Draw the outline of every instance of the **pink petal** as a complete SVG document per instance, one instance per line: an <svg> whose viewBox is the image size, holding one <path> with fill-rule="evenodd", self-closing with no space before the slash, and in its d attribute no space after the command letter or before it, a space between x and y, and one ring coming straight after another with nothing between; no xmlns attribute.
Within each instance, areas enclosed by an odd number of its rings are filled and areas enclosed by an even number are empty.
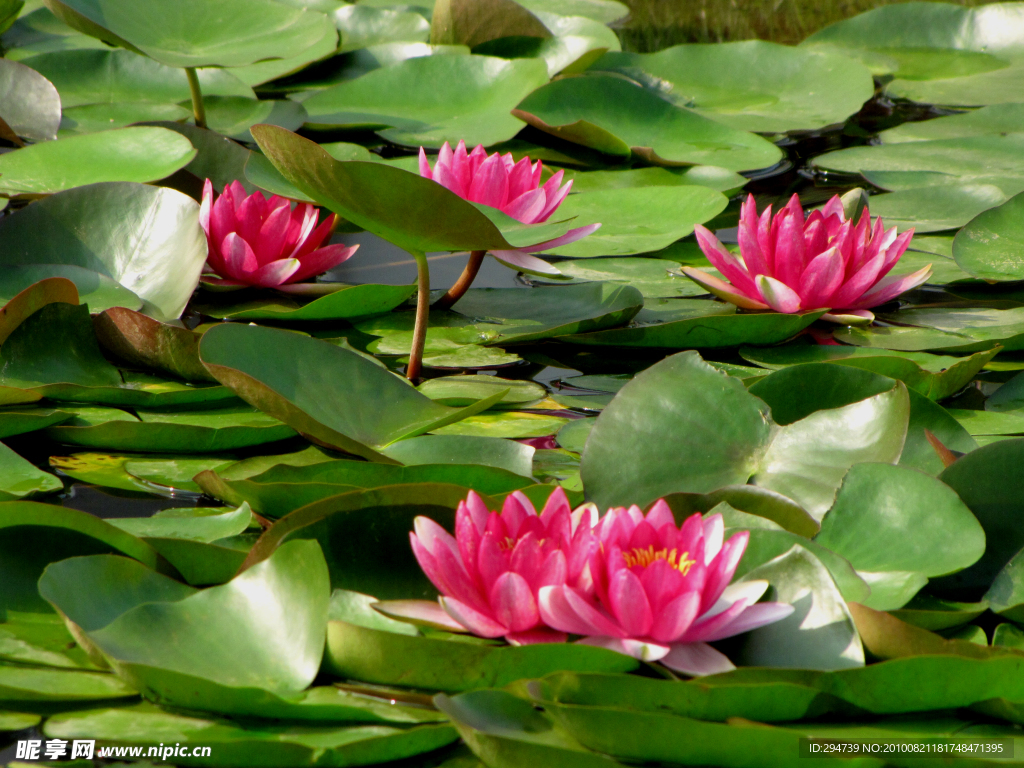
<svg viewBox="0 0 1024 768"><path fill-rule="evenodd" d="M558 632L545 627L538 627L522 632L509 632L505 637L510 644L519 646L546 643L564 643L568 639L566 633L562 632Z"/></svg>
<svg viewBox="0 0 1024 768"><path fill-rule="evenodd" d="M471 490L468 495L466 501L464 502L466 510L472 519L479 533L482 535L486 529L490 515L490 512L480 496L476 492Z"/></svg>
<svg viewBox="0 0 1024 768"><path fill-rule="evenodd" d="M492 531L486 531L481 538L476 557L476 568L479 575L480 582L485 592L489 592L492 586L501 574L509 570L509 552L503 547L504 537L499 537Z"/></svg>
<svg viewBox="0 0 1024 768"><path fill-rule="evenodd" d="M548 275L562 275L561 271L548 262L520 250L499 250L489 252L491 256L509 268L533 274Z"/></svg>
<svg viewBox="0 0 1024 768"><path fill-rule="evenodd" d="M672 643L683 637L696 618L700 608L700 595L696 592L687 592L680 595L668 604L659 612L651 629L650 636L659 642Z"/></svg>
<svg viewBox="0 0 1024 768"><path fill-rule="evenodd" d="M502 209L504 213L521 222L528 224L538 221L546 203L546 196L543 190L538 189L526 192L510 200Z"/></svg>
<svg viewBox="0 0 1024 768"><path fill-rule="evenodd" d="M359 248L359 244L348 246L341 243L320 248L306 255L301 258L301 267L290 280L295 282L324 273L351 258Z"/></svg>
<svg viewBox="0 0 1024 768"><path fill-rule="evenodd" d="M768 265L757 238L758 220L756 209L756 203L752 194L748 194L748 197L741 206L741 213L738 231L738 240L742 257L749 275L768 274Z"/></svg>
<svg viewBox="0 0 1024 768"><path fill-rule="evenodd" d="M509 187L508 191L509 199L512 200L528 192L536 190L537 185L532 182L533 173L529 157L523 157L518 163L514 164L509 173Z"/></svg>
<svg viewBox="0 0 1024 768"><path fill-rule="evenodd" d="M467 193L467 197L470 201L501 209L507 201L508 189L508 175L499 155L495 154L485 159L473 177L472 182Z"/></svg>
<svg viewBox="0 0 1024 768"><path fill-rule="evenodd" d="M455 621L444 611L439 602L423 600L393 600L382 602L373 603L371 607L386 616L414 624L424 624L452 632L465 632L465 627Z"/></svg>
<svg viewBox="0 0 1024 768"><path fill-rule="evenodd" d="M765 275L761 275L756 278L756 283L761 295L770 307L777 312L789 314L799 312L801 308L799 295L787 285L774 278Z"/></svg>
<svg viewBox="0 0 1024 768"><path fill-rule="evenodd" d="M715 636L709 637L708 640L712 641L732 636L774 623L791 615L795 609L793 605L774 602L764 602L749 606L737 616Z"/></svg>
<svg viewBox="0 0 1024 768"><path fill-rule="evenodd" d="M887 276L874 285L872 290L866 293L849 308L855 310L870 308L887 302L905 292L927 282L931 276L932 272L931 264L909 275L900 276L896 275Z"/></svg>
<svg viewBox="0 0 1024 768"><path fill-rule="evenodd" d="M786 209L791 214L782 218L776 242L775 260L773 275L780 281L788 286L798 284L805 265L806 249L803 228L803 216L797 201L796 207L799 213L792 212L792 200Z"/></svg>
<svg viewBox="0 0 1024 768"><path fill-rule="evenodd" d="M548 498L540 514L540 518L549 531L556 520L559 526L564 524L567 525L572 512L568 499L564 490L561 486L557 486ZM568 529L564 533L569 534Z"/></svg>
<svg viewBox="0 0 1024 768"><path fill-rule="evenodd" d="M280 259L263 265L251 275L253 284L263 287L272 288L287 282L302 266L298 259Z"/></svg>
<svg viewBox="0 0 1024 768"><path fill-rule="evenodd" d="M261 226L255 242L255 252L258 263L264 265L281 258L291 216L291 209L286 205L278 207L268 215Z"/></svg>
<svg viewBox="0 0 1024 768"><path fill-rule="evenodd" d="M700 285L709 292L727 302L739 307L749 309L769 309L768 305L760 301L760 294L755 294L757 298L740 292L732 285L695 267L682 267L681 271L692 280Z"/></svg>
<svg viewBox="0 0 1024 768"><path fill-rule="evenodd" d="M236 211L237 225L237 231L242 238L250 243L257 241L265 212L266 201L259 191L244 199Z"/></svg>
<svg viewBox="0 0 1024 768"><path fill-rule="evenodd" d="M675 599L684 590L685 580L681 572L666 560L659 559L654 561L640 571L639 576L656 624L661 617L664 607Z"/></svg>
<svg viewBox="0 0 1024 768"><path fill-rule="evenodd" d="M489 616L454 598L448 597L441 597L440 602L446 613L472 633L481 637L492 638L504 636L509 630Z"/></svg>
<svg viewBox="0 0 1024 768"><path fill-rule="evenodd" d="M628 569L624 568L615 573L610 579L608 591L609 597L609 607L626 635L634 637L646 636L650 631L654 618L644 588L638 576Z"/></svg>
<svg viewBox="0 0 1024 768"><path fill-rule="evenodd" d="M665 666L681 673L693 676L704 676L723 673L731 671L736 668L725 655L705 643L679 643L673 645L669 653L661 659L661 663Z"/></svg>
<svg viewBox="0 0 1024 768"><path fill-rule="evenodd" d="M433 179L432 171L425 152L424 148L421 146L419 150L419 172L422 177L430 179Z"/></svg>
<svg viewBox="0 0 1024 768"><path fill-rule="evenodd" d="M599 611L571 587L563 586L542 587L538 594L538 605L542 621L554 629L578 635L600 635L616 637L626 637L621 629Z"/></svg>
<svg viewBox="0 0 1024 768"><path fill-rule="evenodd" d="M832 197L822 208L822 212L825 217L835 216L839 218L840 221L845 221L845 212L839 195L837 194Z"/></svg>
<svg viewBox="0 0 1024 768"><path fill-rule="evenodd" d="M541 222L547 221L550 217L561 204L571 191L573 184L572 180L561 186L559 186L563 177L564 171L558 171L547 181L543 187L546 197L546 204L536 221Z"/></svg>
<svg viewBox="0 0 1024 768"><path fill-rule="evenodd" d="M660 530L664 525L675 525L675 518L668 504L662 499L658 499L651 507L645 518L648 523L653 526L656 530Z"/></svg>
<svg viewBox="0 0 1024 768"><path fill-rule="evenodd" d="M290 257L299 257L303 250L311 250L320 244L322 239L311 244L310 240L317 222L318 214L317 208L310 204L299 203L291 213L292 218L287 241L291 246ZM331 221L333 225L333 217L327 217Z"/></svg>
<svg viewBox="0 0 1024 768"><path fill-rule="evenodd" d="M671 651L669 647L642 640L632 639L624 639L601 636L588 636L579 641L579 644L600 647L647 662L653 662L662 659Z"/></svg>
<svg viewBox="0 0 1024 768"><path fill-rule="evenodd" d="M851 308L854 304L858 303L865 292L872 288L879 279L880 271L884 265L885 251L880 251L870 260L858 269L833 295L830 300L834 309L845 308Z"/></svg>
<svg viewBox="0 0 1024 768"><path fill-rule="evenodd" d="M743 531L731 537L719 553L709 565L707 579L704 587L701 605L701 613L705 612L718 600L731 580L746 548L750 535L748 531Z"/></svg>
<svg viewBox="0 0 1024 768"><path fill-rule="evenodd" d="M752 279L741 259L727 249L711 232L698 223L695 227L695 235L699 246L714 267L726 277L739 292L749 295L757 295Z"/></svg>
<svg viewBox="0 0 1024 768"><path fill-rule="evenodd" d="M804 271L799 282L800 287L801 305L808 309L825 308L829 307L828 301L842 283L845 271L845 265L838 250L832 247L813 258Z"/></svg>
<svg viewBox="0 0 1024 768"><path fill-rule="evenodd" d="M740 599L724 610L709 617L701 616L687 631L680 640L687 642L705 642L718 639L724 636L729 636L733 633L719 634L735 620L750 604L747 599Z"/></svg>
<svg viewBox="0 0 1024 768"><path fill-rule="evenodd" d="M223 240L220 249L224 259L227 276L247 282L251 282L250 277L258 268L258 263L254 254L248 243L235 232L230 232Z"/></svg>
<svg viewBox="0 0 1024 768"><path fill-rule="evenodd" d="M415 535L421 544L432 554L436 554L442 547L446 548L454 554L458 554L458 546L452 535L432 519L424 516L417 516L414 520L414 527Z"/></svg>
<svg viewBox="0 0 1024 768"><path fill-rule="evenodd" d="M724 537L724 520L721 514L710 515L707 519L702 519L702 524L704 544L704 559L706 564L710 564L722 548Z"/></svg>
<svg viewBox="0 0 1024 768"><path fill-rule="evenodd" d="M200 205L199 222L208 238L210 234L210 217L213 204L213 187L211 181L207 178L204 183L201 206Z"/></svg>
<svg viewBox="0 0 1024 768"><path fill-rule="evenodd" d="M540 621L540 615L534 597L533 591L525 579L519 573L505 572L495 581L490 591L489 598L495 620L507 627L510 632L522 632L535 627Z"/></svg>

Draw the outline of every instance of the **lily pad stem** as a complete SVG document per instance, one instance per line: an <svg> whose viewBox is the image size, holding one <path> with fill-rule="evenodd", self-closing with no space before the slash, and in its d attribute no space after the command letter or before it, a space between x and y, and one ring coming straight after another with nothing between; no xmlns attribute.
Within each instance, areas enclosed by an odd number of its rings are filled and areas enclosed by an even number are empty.
<svg viewBox="0 0 1024 768"><path fill-rule="evenodd" d="M194 117L196 126L202 128L207 128L205 109L201 90L195 67L186 67L185 70L189 85Z"/></svg>
<svg viewBox="0 0 1024 768"><path fill-rule="evenodd" d="M434 303L433 308L439 310L447 310L457 302L467 291L475 279L483 262L486 251L482 250L471 251L466 267L456 282L439 300Z"/></svg>
<svg viewBox="0 0 1024 768"><path fill-rule="evenodd" d="M412 382L416 382L420 374L429 319L430 301L430 288L429 267L425 252L410 251L416 261L417 267L417 303L413 338L409 361L406 371L407 378Z"/></svg>

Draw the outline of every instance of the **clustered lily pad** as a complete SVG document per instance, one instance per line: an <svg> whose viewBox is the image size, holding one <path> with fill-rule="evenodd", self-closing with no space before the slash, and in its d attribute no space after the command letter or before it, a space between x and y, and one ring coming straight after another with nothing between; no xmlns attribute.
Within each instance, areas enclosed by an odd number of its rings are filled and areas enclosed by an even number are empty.
<svg viewBox="0 0 1024 768"><path fill-rule="evenodd" d="M145 760L197 766L404 765L416 768L655 765L755 768L798 764L807 741L906 740L958 749L922 762L962 767L1021 760L964 754L965 744L1019 744L1024 715L1024 502L1017 482L1024 452L1024 1L969 7L934 1L889 4L821 29L796 46L756 40L623 51L630 7L614 0L0 0L0 700L3 760ZM905 755L856 755L857 766L903 765ZM95 742L93 755L70 754L76 742Z"/></svg>

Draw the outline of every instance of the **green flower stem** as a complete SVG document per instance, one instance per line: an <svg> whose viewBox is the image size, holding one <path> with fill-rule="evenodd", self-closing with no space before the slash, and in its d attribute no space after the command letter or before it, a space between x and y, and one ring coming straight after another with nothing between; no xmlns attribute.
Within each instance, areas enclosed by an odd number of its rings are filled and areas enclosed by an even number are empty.
<svg viewBox="0 0 1024 768"><path fill-rule="evenodd" d="M418 380L422 365L422 361L429 319L430 299L430 288L429 267L425 252L409 251L416 261L418 277L417 304L413 338L409 361L406 372L407 378L414 382Z"/></svg>
<svg viewBox="0 0 1024 768"><path fill-rule="evenodd" d="M197 74L195 68L186 66L185 70L189 85L193 109L195 124L199 128L207 128L205 109L201 90Z"/></svg>
<svg viewBox="0 0 1024 768"><path fill-rule="evenodd" d="M486 251L482 250L471 251L466 267L456 282L439 300L434 303L433 308L439 310L447 310L461 298L471 286L481 267Z"/></svg>

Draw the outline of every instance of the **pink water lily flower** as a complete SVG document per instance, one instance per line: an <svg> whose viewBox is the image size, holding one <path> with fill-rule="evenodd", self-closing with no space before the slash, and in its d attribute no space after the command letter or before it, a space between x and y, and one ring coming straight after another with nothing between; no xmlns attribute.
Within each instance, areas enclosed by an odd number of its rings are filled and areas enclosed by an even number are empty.
<svg viewBox="0 0 1024 768"><path fill-rule="evenodd" d="M297 203L293 209L290 200L274 195L268 201L259 190L249 196L238 181L231 182L214 201L212 181L206 179L200 211L200 223L207 235L208 247L207 265L221 277L208 280L221 285L252 286L270 288L307 279L324 272L345 261L354 254L358 246L333 245L321 246L329 236L335 215L329 215L317 227L318 209L310 203Z"/></svg>
<svg viewBox="0 0 1024 768"><path fill-rule="evenodd" d="M543 163L539 160L532 164L529 157L524 157L517 163L511 154L494 153L488 156L482 144L467 152L465 141L460 141L454 151L447 142L440 149L435 165L431 168L424 149L420 147L419 162L420 175L435 181L466 200L492 207L525 224L546 222L569 194L573 181L562 184L564 171L559 170L541 186ZM548 273L557 272L548 263L528 255L574 242L596 231L602 225L598 223L573 229L561 237L513 250L490 251L492 256L512 267Z"/></svg>
<svg viewBox="0 0 1024 768"><path fill-rule="evenodd" d="M410 538L415 557L426 575L441 594L439 604L455 625L484 638L504 637L513 644L565 641L566 635L543 626L537 603L537 592L544 587L581 582L594 538L588 536L591 521L583 510L573 514L564 492L560 487L553 492L539 516L527 497L518 491L506 497L501 514L490 511L474 491L459 505L456 515L456 533L454 537L428 517L417 517Z"/></svg>
<svg viewBox="0 0 1024 768"><path fill-rule="evenodd" d="M723 516L693 514L678 528L669 506L660 499L645 516L638 507L610 509L593 530L601 546L592 549L588 561L592 587L586 590L570 583L547 586L539 591L539 610L545 625L584 638L580 642L600 646L648 661L659 661L669 668L691 675L707 675L734 669L728 658L708 644L780 620L793 612L793 605L758 601L769 586L766 581L730 582L748 543L749 532L740 532L724 542Z"/></svg>
<svg viewBox="0 0 1024 768"><path fill-rule="evenodd" d="M874 317L868 310L926 282L931 274L931 264L909 275L893 276L888 274L908 247L914 229L898 235L895 226L885 231L881 217L873 225L866 207L857 223L846 218L840 198L836 195L819 211L813 211L805 218L797 194L773 217L770 205L759 217L751 194L741 207L738 238L741 256L730 253L710 231L699 224L694 228L698 244L711 263L727 278L727 282L696 268L683 267L685 274L717 296L742 308L791 313L821 309L830 309L824 319L873 321Z"/></svg>

